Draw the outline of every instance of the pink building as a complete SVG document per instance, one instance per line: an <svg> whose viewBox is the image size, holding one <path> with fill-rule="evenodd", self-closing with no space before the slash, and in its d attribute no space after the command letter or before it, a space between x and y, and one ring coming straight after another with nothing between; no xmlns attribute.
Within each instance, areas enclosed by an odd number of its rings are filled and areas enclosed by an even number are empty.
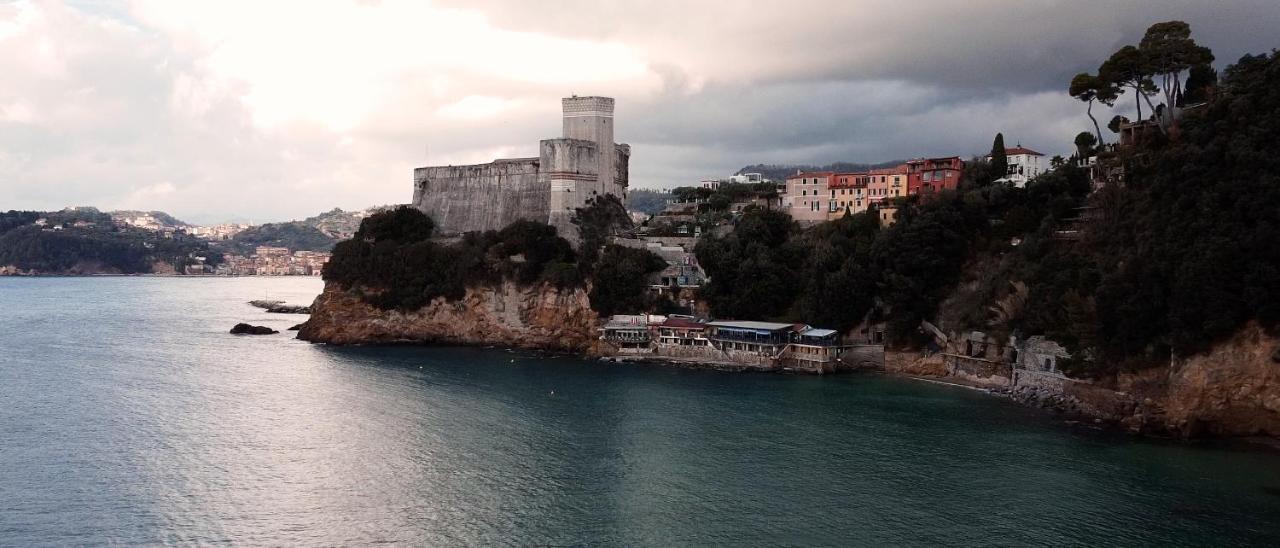
<svg viewBox="0 0 1280 548"><path fill-rule="evenodd" d="M783 206L793 219L802 223L815 223L827 220L829 211L828 192L835 174L831 172L817 172L815 173L798 173L786 179L786 191Z"/></svg>

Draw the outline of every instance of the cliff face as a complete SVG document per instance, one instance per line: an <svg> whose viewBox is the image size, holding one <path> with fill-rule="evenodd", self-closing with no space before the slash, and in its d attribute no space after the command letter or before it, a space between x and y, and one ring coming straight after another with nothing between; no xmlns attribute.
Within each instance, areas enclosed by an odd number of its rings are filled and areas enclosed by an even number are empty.
<svg viewBox="0 0 1280 548"><path fill-rule="evenodd" d="M1211 435L1238 436L1263 435L1280 438L1280 339L1267 335L1257 324L1250 324L1227 341L1218 345L1209 353L1177 360L1166 370L1156 375L1142 373L1120 378L1118 388L1141 399L1138 408L1139 414L1156 404L1154 418L1160 426L1186 436Z"/></svg>
<svg viewBox="0 0 1280 548"><path fill-rule="evenodd" d="M313 303L311 317L299 330L298 339L333 344L349 344L403 342L425 342L474 345L496 345L555 351L577 352L594 355L600 352L597 330L598 315L590 308L586 289L560 290L550 285L523 287L510 283L490 288L469 288L461 300L453 301L437 298L421 309L409 312L379 309L364 302L357 296L332 282L328 282L323 292Z"/></svg>

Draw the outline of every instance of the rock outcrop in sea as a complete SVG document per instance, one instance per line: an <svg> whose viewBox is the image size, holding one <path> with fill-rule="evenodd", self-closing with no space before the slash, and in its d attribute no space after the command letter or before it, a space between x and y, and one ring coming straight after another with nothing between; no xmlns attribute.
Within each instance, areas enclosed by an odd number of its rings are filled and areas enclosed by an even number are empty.
<svg viewBox="0 0 1280 548"><path fill-rule="evenodd" d="M230 331L231 334L240 335L267 335L280 333L278 331L265 326L256 326L245 323L237 323Z"/></svg>
<svg viewBox="0 0 1280 548"><path fill-rule="evenodd" d="M601 349L597 328L598 316L591 308L586 288L560 289L548 284L523 287L507 281L497 286L468 288L463 299L452 302L440 296L418 310L406 311L381 309L365 302L357 293L329 281L311 307L311 317L300 330L297 338L313 342L343 345L352 344L405 342L503 346L598 355Z"/></svg>

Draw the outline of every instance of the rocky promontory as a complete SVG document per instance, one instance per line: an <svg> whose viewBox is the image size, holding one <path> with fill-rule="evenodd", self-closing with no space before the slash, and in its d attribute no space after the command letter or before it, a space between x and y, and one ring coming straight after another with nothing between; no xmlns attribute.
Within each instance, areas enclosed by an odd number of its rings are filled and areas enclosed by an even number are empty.
<svg viewBox="0 0 1280 548"><path fill-rule="evenodd" d="M468 288L463 299L452 301L439 296L420 309L409 311L380 308L367 303L358 293L329 281L311 307L312 316L301 327L297 338L312 342L342 345L352 344L405 342L474 345L497 345L540 350L598 354L597 313L591 309L587 290L583 288L559 289L549 283L523 287L509 281L498 285Z"/></svg>

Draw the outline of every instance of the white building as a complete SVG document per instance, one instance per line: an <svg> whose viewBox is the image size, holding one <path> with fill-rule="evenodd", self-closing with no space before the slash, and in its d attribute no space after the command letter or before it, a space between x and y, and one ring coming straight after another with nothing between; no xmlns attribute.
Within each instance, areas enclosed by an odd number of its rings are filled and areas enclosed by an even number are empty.
<svg viewBox="0 0 1280 548"><path fill-rule="evenodd" d="M1049 165L1043 154L1019 145L1013 148L1006 148L1006 152L1008 171L1006 175L996 180L996 182L1011 183L1018 188L1024 188L1026 183L1041 174L1049 171ZM991 157L987 156L989 162Z"/></svg>
<svg viewBox="0 0 1280 548"><path fill-rule="evenodd" d="M744 173L730 176L726 178L716 179L705 179L700 182L700 186L707 189L716 190L723 184L729 183L742 184L751 184L771 182L760 173Z"/></svg>

